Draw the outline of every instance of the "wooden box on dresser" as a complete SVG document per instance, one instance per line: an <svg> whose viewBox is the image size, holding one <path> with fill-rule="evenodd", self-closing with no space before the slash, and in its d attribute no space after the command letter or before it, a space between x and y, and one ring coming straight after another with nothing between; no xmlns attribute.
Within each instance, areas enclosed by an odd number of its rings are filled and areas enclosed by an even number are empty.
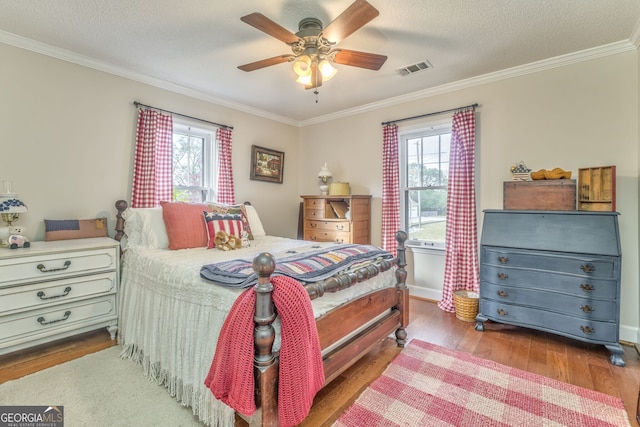
<svg viewBox="0 0 640 427"><path fill-rule="evenodd" d="M303 200L303 239L314 241L333 241L340 243L370 244L370 207L371 195L333 195L331 196L301 196ZM345 205L348 211L345 216Z"/></svg>
<svg viewBox="0 0 640 427"><path fill-rule="evenodd" d="M31 248L13 249L0 248L0 355L80 333L105 327L109 330L112 340L116 337L118 316L117 309L117 294L119 282L119 243L107 237L45 242L31 242Z"/></svg>
<svg viewBox="0 0 640 427"><path fill-rule="evenodd" d="M479 313L476 318L476 330L483 331L485 321L489 320L541 330L591 343L604 345L611 351L610 362L618 366L624 366L623 349L619 342L621 251L617 213L613 212L487 210L485 210L482 230L480 262L480 290Z"/></svg>

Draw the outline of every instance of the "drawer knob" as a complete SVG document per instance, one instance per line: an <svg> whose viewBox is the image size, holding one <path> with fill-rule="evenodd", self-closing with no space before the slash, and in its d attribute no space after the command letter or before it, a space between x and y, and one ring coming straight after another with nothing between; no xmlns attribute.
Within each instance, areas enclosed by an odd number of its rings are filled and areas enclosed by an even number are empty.
<svg viewBox="0 0 640 427"><path fill-rule="evenodd" d="M497 276L500 280L505 280L509 278L508 274L504 273L498 273Z"/></svg>
<svg viewBox="0 0 640 427"><path fill-rule="evenodd" d="M498 315L503 316L509 315L507 314L509 313L505 310L501 308L497 309L497 311Z"/></svg>
<svg viewBox="0 0 640 427"><path fill-rule="evenodd" d="M589 326L583 326L585 325L581 326L580 325L580 330L581 329L583 333L588 334L592 334L596 331L594 329Z"/></svg>
<svg viewBox="0 0 640 427"><path fill-rule="evenodd" d="M593 310L595 309L588 305L581 305L580 308L583 312L588 313L595 311Z"/></svg>
<svg viewBox="0 0 640 427"><path fill-rule="evenodd" d="M595 271L596 269L594 265L590 263L582 265L581 264L580 268L583 272L587 273L591 273Z"/></svg>
<svg viewBox="0 0 640 427"><path fill-rule="evenodd" d="M58 295L55 295L47 297L44 292L45 291L40 291L36 294L40 299L45 300L53 299L66 296L70 293L71 289L71 287L69 286L65 288L63 293Z"/></svg>
<svg viewBox="0 0 640 427"><path fill-rule="evenodd" d="M311 228L316 228L317 226L317 224L315 223L311 223Z"/></svg>
<svg viewBox="0 0 640 427"><path fill-rule="evenodd" d="M44 325L51 324L66 320L68 319L71 313L71 311L66 311L63 317L59 319L48 321L46 321L44 317L40 317L36 320L42 325Z"/></svg>
<svg viewBox="0 0 640 427"><path fill-rule="evenodd" d="M498 296L503 298L508 296L508 293L507 292L503 290L499 290L498 292L497 290L497 294Z"/></svg>
<svg viewBox="0 0 640 427"><path fill-rule="evenodd" d="M47 272L52 272L61 271L65 270L69 268L71 264L71 260L67 260L66 262L65 260L64 266L59 268L47 269L45 265L43 264L39 264L37 265L37 269L44 273Z"/></svg>
<svg viewBox="0 0 640 427"><path fill-rule="evenodd" d="M499 255L498 260L501 264L507 264L509 262L509 258L504 256L500 256Z"/></svg>
<svg viewBox="0 0 640 427"><path fill-rule="evenodd" d="M588 284L581 284L580 287L583 291L587 292L591 292L591 291L595 290L595 287L587 283Z"/></svg>

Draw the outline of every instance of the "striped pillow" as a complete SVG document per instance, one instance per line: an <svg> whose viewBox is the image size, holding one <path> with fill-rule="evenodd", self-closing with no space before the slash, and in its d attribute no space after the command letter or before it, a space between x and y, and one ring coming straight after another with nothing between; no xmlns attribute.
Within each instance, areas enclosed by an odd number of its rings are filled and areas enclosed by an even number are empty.
<svg viewBox="0 0 640 427"><path fill-rule="evenodd" d="M243 231L244 231L242 218L242 214L223 214L206 211L203 211L204 217L206 223L208 236L208 249L215 248L215 236L218 231L224 231L229 234L239 238L243 238Z"/></svg>

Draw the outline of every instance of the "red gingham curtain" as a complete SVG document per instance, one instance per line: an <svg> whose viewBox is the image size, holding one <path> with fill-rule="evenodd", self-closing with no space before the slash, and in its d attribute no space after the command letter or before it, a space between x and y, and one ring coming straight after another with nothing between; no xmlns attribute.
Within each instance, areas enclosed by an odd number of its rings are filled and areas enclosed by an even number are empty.
<svg viewBox="0 0 640 427"><path fill-rule="evenodd" d="M160 201L167 200L172 200L172 144L173 122L171 116L151 109L139 109L138 116L132 191L131 208L144 208L158 206Z"/></svg>
<svg viewBox="0 0 640 427"><path fill-rule="evenodd" d="M396 124L388 124L383 127L383 177L382 200L382 248L396 255L397 243L395 239L395 234L400 228L400 220L399 216L400 202L400 180L399 165L398 142L398 128Z"/></svg>
<svg viewBox="0 0 640 427"><path fill-rule="evenodd" d="M442 298L437 305L444 311L455 312L453 300L453 293L457 290L479 291L479 272L477 248L477 229L474 172L475 132L475 113L473 109L456 112L453 117L449 167L448 196L447 204L445 273Z"/></svg>
<svg viewBox="0 0 640 427"><path fill-rule="evenodd" d="M235 198L233 177L232 168L232 129L228 128L217 128L216 136L219 142L219 156L218 181L217 202L227 204L235 204Z"/></svg>

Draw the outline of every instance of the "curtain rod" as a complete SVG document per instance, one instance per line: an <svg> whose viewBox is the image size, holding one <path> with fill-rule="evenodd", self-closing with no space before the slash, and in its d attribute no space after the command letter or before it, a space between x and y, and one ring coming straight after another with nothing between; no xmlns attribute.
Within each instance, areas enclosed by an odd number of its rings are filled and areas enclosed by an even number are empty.
<svg viewBox="0 0 640 427"><path fill-rule="evenodd" d="M411 120L445 113L465 109L470 108L474 108L478 107L478 102L470 105L444 110L436 112L419 115L390 121L386 122L382 122L383 127L384 126L389 124L393 124L399 122Z"/></svg>
<svg viewBox="0 0 640 427"><path fill-rule="evenodd" d="M180 116L186 118L195 120L229 129L233 129L233 127L226 125L210 121L179 113L155 107L148 105L143 104L135 100L133 103L136 107L145 107L153 109L159 111L168 113L174 115Z"/></svg>

